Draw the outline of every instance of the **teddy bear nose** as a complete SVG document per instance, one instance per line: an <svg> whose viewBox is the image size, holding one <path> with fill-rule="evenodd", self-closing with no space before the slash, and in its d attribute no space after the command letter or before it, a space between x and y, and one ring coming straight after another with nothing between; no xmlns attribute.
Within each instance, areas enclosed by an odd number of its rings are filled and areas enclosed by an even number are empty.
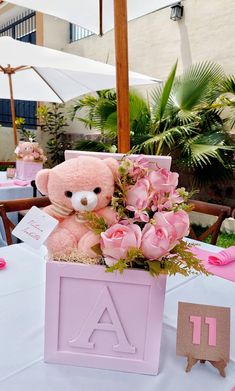
<svg viewBox="0 0 235 391"><path fill-rule="evenodd" d="M88 203L87 198L85 197L80 200L82 201L80 201L83 206L86 206Z"/></svg>

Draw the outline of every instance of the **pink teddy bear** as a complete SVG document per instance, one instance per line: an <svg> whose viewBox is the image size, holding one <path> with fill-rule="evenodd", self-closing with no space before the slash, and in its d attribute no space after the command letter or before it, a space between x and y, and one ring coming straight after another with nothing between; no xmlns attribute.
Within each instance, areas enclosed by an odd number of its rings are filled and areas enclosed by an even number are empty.
<svg viewBox="0 0 235 391"><path fill-rule="evenodd" d="M29 142L20 142L18 146L15 151L18 157L22 158L23 161L33 161L34 159L33 154L34 148L33 143Z"/></svg>
<svg viewBox="0 0 235 391"><path fill-rule="evenodd" d="M95 244L99 243L100 238L90 230L87 226L83 213L89 211L103 217L108 225L113 225L116 221L116 215L109 205L113 195L115 179L118 169L118 163L114 158L109 158L102 160L98 158L85 156L81 156L66 161L51 169L44 169L38 172L36 178L36 184L39 191L48 196L52 204L44 209L47 213L58 220L59 224L49 237L46 244L50 254L68 253L74 249L78 249L83 254L90 256L96 255L92 248Z"/></svg>
<svg viewBox="0 0 235 391"><path fill-rule="evenodd" d="M17 147L16 146L15 152L19 158L23 158L21 159L26 162L41 161L44 163L47 159L44 155L42 148L40 148L38 143L29 141L30 142L25 141L21 141Z"/></svg>

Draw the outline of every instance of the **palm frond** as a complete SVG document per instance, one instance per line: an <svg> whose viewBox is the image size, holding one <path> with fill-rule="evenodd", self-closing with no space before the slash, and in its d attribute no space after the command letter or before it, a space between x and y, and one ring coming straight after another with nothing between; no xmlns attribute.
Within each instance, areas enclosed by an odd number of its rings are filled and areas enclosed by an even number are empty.
<svg viewBox="0 0 235 391"><path fill-rule="evenodd" d="M181 143L182 151L182 155L184 159L184 163L185 165L194 169L198 168L202 168L208 165L212 165L215 160L225 167L231 167L232 156L235 150L235 145L226 145L226 141L227 142L225 133L223 131L219 132L211 132L206 134L198 135L182 142Z"/></svg>
<svg viewBox="0 0 235 391"><path fill-rule="evenodd" d="M195 110L198 106L203 105L207 105L211 103L211 91L215 87L220 83L224 76L223 70L221 66L217 64L209 62L203 62L192 65L183 75L176 79L172 91L171 98L170 96L171 105L174 107L178 107L179 110L190 111Z"/></svg>
<svg viewBox="0 0 235 391"><path fill-rule="evenodd" d="M163 86L159 86L152 94L153 105L153 109L154 117L155 121L161 121L164 115L166 107L168 103L172 88L175 78L177 67L177 62L176 62L171 71L166 81Z"/></svg>
<svg viewBox="0 0 235 391"><path fill-rule="evenodd" d="M110 145L103 143L99 141L89 140L79 140L73 144L73 149L76 150L84 151L103 152L109 152L110 148Z"/></svg>
<svg viewBox="0 0 235 391"><path fill-rule="evenodd" d="M155 149L157 150L157 154L161 154L164 144L170 149L174 147L176 140L191 136L195 132L195 128L194 125L190 124L191 125L184 125L171 128L164 131L152 137L151 137L143 143L143 147L148 151L150 147L150 151L155 144Z"/></svg>
<svg viewBox="0 0 235 391"><path fill-rule="evenodd" d="M230 93L235 95L235 76L233 75L232 75L225 78L224 79L221 84L221 93Z"/></svg>
<svg viewBox="0 0 235 391"><path fill-rule="evenodd" d="M92 117L92 113L95 107L98 102L99 98L96 96L92 95L88 94L90 95L85 95L84 97L79 99L74 102L73 103L68 110L68 112L69 116L72 121L75 119L77 112L78 112L83 109L85 109L88 114L89 112L89 116Z"/></svg>

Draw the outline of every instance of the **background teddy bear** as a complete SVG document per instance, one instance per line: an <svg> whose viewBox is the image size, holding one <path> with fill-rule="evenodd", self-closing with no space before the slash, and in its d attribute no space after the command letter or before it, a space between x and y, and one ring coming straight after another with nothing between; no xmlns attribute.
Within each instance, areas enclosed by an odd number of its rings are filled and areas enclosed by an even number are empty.
<svg viewBox="0 0 235 391"><path fill-rule="evenodd" d="M24 161L27 162L40 161L44 163L46 160L46 158L43 152L42 148L40 148L38 142L25 141L21 141L15 150L15 154L16 153L18 158L20 158Z"/></svg>
<svg viewBox="0 0 235 391"><path fill-rule="evenodd" d="M50 254L68 253L74 249L78 249L82 253L92 257L96 255L91 247L99 242L99 237L89 230L83 217L84 212L91 211L103 217L108 225L115 223L116 219L114 211L108 206L113 195L115 178L117 174L118 164L115 159L109 158L102 160L98 158L85 156L80 157L68 160L53 168L41 170L36 177L36 185L41 192L49 197L52 204L44 209L46 212L59 220L59 224L47 240L47 247Z"/></svg>
<svg viewBox="0 0 235 391"><path fill-rule="evenodd" d="M15 151L15 152L20 159L21 157L23 161L33 161L34 159L33 154L34 148L33 143L29 142L20 142L18 146Z"/></svg>

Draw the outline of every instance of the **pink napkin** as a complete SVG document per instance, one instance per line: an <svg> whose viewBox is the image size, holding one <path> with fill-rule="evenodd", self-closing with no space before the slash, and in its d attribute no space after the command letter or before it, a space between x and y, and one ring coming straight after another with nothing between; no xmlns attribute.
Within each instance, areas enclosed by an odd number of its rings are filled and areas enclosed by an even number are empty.
<svg viewBox="0 0 235 391"><path fill-rule="evenodd" d="M16 179L12 181L4 182L0 183L0 187L6 187L21 186L27 186L31 183L28 181L24 181Z"/></svg>
<svg viewBox="0 0 235 391"><path fill-rule="evenodd" d="M13 182L15 185L20 186L27 186L31 183L29 181L25 181L17 179L16 178Z"/></svg>
<svg viewBox="0 0 235 391"><path fill-rule="evenodd" d="M220 266L209 263L209 257L218 257L220 253L210 252L212 251L207 251L203 249L199 246L196 246L191 248L191 250L202 262L206 270L212 274L225 279L235 282L235 262L231 261L225 264L221 265ZM225 250L220 251L223 252L229 250L229 249Z"/></svg>
<svg viewBox="0 0 235 391"><path fill-rule="evenodd" d="M221 266L226 265L230 263L235 261L235 246L232 246L228 248L219 252L219 253L212 255L211 254L208 258L208 262L213 265L217 266Z"/></svg>

